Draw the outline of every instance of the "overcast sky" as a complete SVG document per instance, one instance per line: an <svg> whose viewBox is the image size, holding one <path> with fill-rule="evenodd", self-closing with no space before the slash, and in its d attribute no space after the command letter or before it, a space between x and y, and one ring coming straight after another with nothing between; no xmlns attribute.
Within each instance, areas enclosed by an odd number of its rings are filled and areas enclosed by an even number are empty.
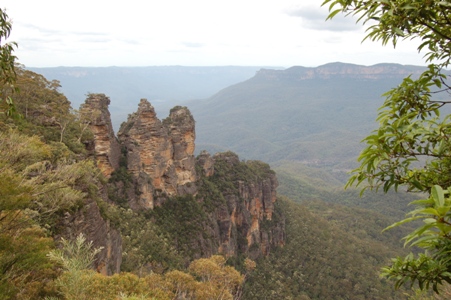
<svg viewBox="0 0 451 300"><path fill-rule="evenodd" d="M275 66L288 67L296 65L305 66L316 66L336 61L368 65L385 62L419 65L425 65L421 55L417 53L415 44L411 42L400 43L395 51L391 45L384 47L372 42L360 43L365 35L363 26L355 24L356 18L339 18L325 22L327 8L321 6L322 0L127 0L1 0L1 4L13 21L13 31L9 40L19 44L16 54L19 58L19 62L29 67L80 66L147 66L170 65L197 66Z"/></svg>

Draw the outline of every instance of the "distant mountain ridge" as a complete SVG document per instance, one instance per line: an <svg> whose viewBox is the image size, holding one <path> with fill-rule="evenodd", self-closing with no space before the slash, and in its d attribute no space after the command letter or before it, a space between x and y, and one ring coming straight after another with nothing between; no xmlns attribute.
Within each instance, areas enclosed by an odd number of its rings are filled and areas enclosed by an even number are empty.
<svg viewBox="0 0 451 300"><path fill-rule="evenodd" d="M405 77L409 75L420 75L425 69L425 67L419 66L404 65L396 64L384 63L368 66L359 65L336 62L334 63L330 63L316 67L308 67L294 66L285 70L262 69L258 71L255 77L256 79L261 78L274 79L278 78L279 80L284 79L302 80L315 79L349 78L364 79L380 79Z"/></svg>
<svg viewBox="0 0 451 300"><path fill-rule="evenodd" d="M232 150L247 159L258 159L272 163L280 161L297 161L312 166L326 166L337 170L348 170L354 167L356 158L361 148L360 141L376 127L375 121L378 107L383 103L382 94L399 85L406 76L418 77L427 67L392 64L379 64L372 66L365 66L342 63L332 63L313 68L295 66L284 70L274 70L262 69L252 78L224 89L204 101L193 101L185 103L190 108L196 119L197 125L197 151L206 149L210 152Z"/></svg>
<svg viewBox="0 0 451 300"><path fill-rule="evenodd" d="M158 114L166 115L170 108L185 101L195 99L204 99L231 85L248 79L254 76L261 66L250 67L232 66L206 67L172 66L150 66L146 67L63 67L41 68L26 68L32 71L44 75L48 80L58 79L62 85L61 90L72 103L73 108L77 109L85 101L87 93L103 93L109 96L112 101L110 109L115 130L119 130L119 125L127 119L127 115L133 112L141 99L145 98L153 104Z"/></svg>
<svg viewBox="0 0 451 300"><path fill-rule="evenodd" d="M100 92L109 95L111 100L110 111L116 132L120 125L135 108L141 98L146 98L152 103L158 114L167 112L171 106L180 104L187 105L194 114L197 124L197 152L205 148L211 152L231 150L246 158L263 160L273 162L283 159L300 161L312 165L334 165L339 160L342 164L350 160L354 161L360 148L359 141L375 127L376 112L382 101L381 95L401 82L403 78L411 74L415 77L424 71L426 67L384 63L371 66L366 66L336 62L316 67L295 66L287 69L273 69L257 67L192 67L172 66L128 68L124 67L90 68L78 67L30 68L50 79L60 80L63 91L76 109L85 98L85 94ZM301 150L295 153L294 149Z"/></svg>

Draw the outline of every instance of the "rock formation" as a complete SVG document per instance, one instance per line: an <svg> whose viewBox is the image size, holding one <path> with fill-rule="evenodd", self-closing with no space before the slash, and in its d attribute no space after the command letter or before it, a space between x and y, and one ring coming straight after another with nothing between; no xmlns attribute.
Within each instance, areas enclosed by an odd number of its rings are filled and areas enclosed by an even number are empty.
<svg viewBox="0 0 451 300"><path fill-rule="evenodd" d="M237 175L234 179L234 189L229 189L222 193L226 201L225 205L217 207L215 213L218 226L219 245L218 252L227 256L234 256L242 253L246 253L253 258L269 254L271 248L283 245L285 241L284 220L283 216L277 215L278 220L273 220L274 206L276 199L276 190L278 182L274 172L270 170L269 166L261 162L253 161L245 163L240 161L237 155L231 152L219 153L211 157L204 151L198 158L198 163L204 171L206 176L216 176L216 182L227 181L230 179L211 171L211 164L224 173L232 173L236 170L247 168L258 167L259 173Z"/></svg>
<svg viewBox="0 0 451 300"><path fill-rule="evenodd" d="M114 170L118 168L119 164L120 151L120 147L115 137L108 108L111 100L103 94L90 94L86 100L85 104L80 109L83 122L88 123L94 135L94 149L97 165L104 175L108 178Z"/></svg>
<svg viewBox="0 0 451 300"><path fill-rule="evenodd" d="M128 120L121 125L117 142L111 127L108 110L109 99L102 95L90 95L85 105L98 114L96 118L91 124L91 129L94 133L95 155L97 163L106 176L110 176L115 168L125 168L131 178L132 184L116 184L116 190L133 210L153 209L157 206L164 208L165 201L169 198L186 195L195 197L196 201L209 207L205 213L206 219L201 220L203 230L193 239L194 256L207 256L219 253L229 256L245 254L253 258L268 254L273 247L283 245L285 240L284 218L275 212L276 190L278 184L275 174L267 164L255 161L241 162L236 154L230 152L217 154L212 157L205 151L200 154L196 160L194 156L195 124L193 117L187 108L178 106L172 109L168 117L162 121L158 119L152 106L145 98L140 101L137 112L129 115ZM119 157L120 149L122 149L122 158Z"/></svg>
<svg viewBox="0 0 451 300"><path fill-rule="evenodd" d="M73 240L81 233L85 236L86 240L93 242L93 248L102 248L101 252L96 257L94 264L95 269L99 272L105 275L111 275L115 273L119 273L122 259L122 239L119 231L113 228L108 220L104 220L100 213L99 207L95 201L91 199L88 199L85 204L83 209L71 214L67 213L64 217L62 227L66 230L60 234L61 236L67 239Z"/></svg>
<svg viewBox="0 0 451 300"><path fill-rule="evenodd" d="M122 258L122 241L120 232L111 226L109 221L102 217L98 203L93 198L87 198L83 206L83 209L68 213L64 216L61 228L65 230L59 236L72 240L81 233L85 235L87 241L92 241L94 248L102 248L101 252L96 256L95 267L101 274L110 275L119 272ZM110 99L103 94L90 94L80 109L80 117L81 123L89 127L94 136L93 144L88 146L88 150L92 150L98 167L104 176L109 178L114 171L119 167L120 147L114 134L108 107L110 103ZM105 187L101 182L96 182L99 192L100 201L109 202Z"/></svg>
<svg viewBox="0 0 451 300"><path fill-rule="evenodd" d="M194 120L187 108L177 107L171 110L169 117L162 122L157 118L154 108L147 100L142 99L136 113L130 115L127 121L122 124L118 134L120 142L126 150L127 168L136 179L140 195L137 203L146 208L152 208L156 205L159 205L164 197L195 193L195 187L196 175L194 165L194 141L195 137Z"/></svg>

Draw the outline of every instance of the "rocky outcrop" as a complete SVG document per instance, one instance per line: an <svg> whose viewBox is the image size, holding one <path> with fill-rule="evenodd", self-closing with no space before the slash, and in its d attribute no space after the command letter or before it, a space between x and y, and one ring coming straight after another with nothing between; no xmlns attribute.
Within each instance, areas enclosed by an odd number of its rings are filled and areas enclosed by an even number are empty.
<svg viewBox="0 0 451 300"><path fill-rule="evenodd" d="M119 164L120 151L120 147L115 136L108 108L111 100L103 94L90 94L86 100L85 104L82 105L80 111L82 122L88 124L94 136L94 149L97 165L104 175L108 178L114 170L118 168Z"/></svg>
<svg viewBox="0 0 451 300"><path fill-rule="evenodd" d="M214 161L210 154L206 151L205 150L201 152L197 158L197 163L201 168L203 172L203 176L204 175L208 177L212 176L214 173Z"/></svg>
<svg viewBox="0 0 451 300"><path fill-rule="evenodd" d="M170 112L169 117L164 120L163 123L168 130L172 145L173 154L172 157L172 162L176 177L172 184L176 186L178 195L189 194L194 194L196 190L190 188L197 179L195 168L195 159L194 155L195 145L195 122L189 110L185 107L176 106Z"/></svg>
<svg viewBox="0 0 451 300"><path fill-rule="evenodd" d="M58 236L70 240L75 240L79 234L83 234L88 242L92 242L93 248L101 248L100 253L96 255L96 259L94 263L94 268L99 272L105 275L111 275L120 272L120 268L122 260L122 239L119 231L111 226L109 220L105 220L101 215L99 207L93 199L87 198L83 208L72 213L67 212L63 219L63 223L61 227L64 231ZM107 200L106 196L102 190L99 195L102 195L103 201Z"/></svg>
<svg viewBox="0 0 451 300"><path fill-rule="evenodd" d="M253 258L269 254L270 250L276 246L282 246L285 241L285 221L282 215L275 213L276 191L278 183L275 173L271 170L267 164L257 161L241 162L236 154L229 152L216 154L212 157L206 152L202 152L198 159L198 164L203 171L203 176L210 177L209 181L214 183L222 193L226 201L225 205L218 205L214 213L217 226L215 230L219 239L218 252L227 256L235 256L243 252ZM233 187L223 188L222 183L233 183Z"/></svg>
<svg viewBox="0 0 451 300"><path fill-rule="evenodd" d="M122 124L118 134L119 141L126 150L127 168L134 177L140 194L139 199L135 199L134 206L141 206L147 208L151 208L162 203L165 197L187 194L195 194L195 187L196 175L194 165L194 141L195 137L194 120L188 109L181 107L177 107L171 110L169 117L162 122L157 117L153 107L147 100L142 99L139 104L138 111L130 115L127 121Z"/></svg>
<svg viewBox="0 0 451 300"><path fill-rule="evenodd" d="M129 115L128 120L120 126L117 143L110 126L109 114L107 108L110 100L103 95L90 95L85 105L98 114L91 125L95 141L95 155L98 163L107 177L120 167L120 174L129 173L128 182L118 181L115 172L111 177L110 183L114 185L114 197L124 199L120 201L134 210L153 209L158 205L164 210L166 201L177 196L186 196L196 202L194 206L202 207L192 219L177 220L177 216L172 216L171 222L189 227L192 237L188 245L183 245L184 249L190 248L193 258L220 253L227 256L236 256L244 254L253 258L268 254L273 247L283 245L285 240L284 217L275 210L277 180L275 174L268 165L257 161L241 162L236 154L230 152L217 154L212 156L203 150L196 160L194 156L195 142L195 122L188 108L178 106L171 109L169 116L162 121L157 118L154 107L145 99L140 100L137 112ZM114 237L110 242L107 237L112 235L103 226L92 226L92 237L99 233L106 238L105 243L114 244ZM116 255L106 255L103 260L114 260ZM161 217L172 215L163 213ZM118 158L119 148L122 156Z"/></svg>

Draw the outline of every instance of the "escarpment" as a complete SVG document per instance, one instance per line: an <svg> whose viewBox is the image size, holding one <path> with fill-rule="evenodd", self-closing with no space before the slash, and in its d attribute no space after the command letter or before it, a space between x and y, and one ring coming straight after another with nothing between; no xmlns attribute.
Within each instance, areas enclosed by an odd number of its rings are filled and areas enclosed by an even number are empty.
<svg viewBox="0 0 451 300"><path fill-rule="evenodd" d="M276 208L276 190L278 183L275 172L270 169L269 165L259 161L253 161L241 162L236 154L229 152L215 154L212 158L207 152L202 152L197 161L202 173L203 180L200 184L207 184L214 189L220 190L220 195L225 200L221 202L208 192L201 194L199 198L203 201L214 201L216 205L213 215L217 225L216 229L219 237L219 246L217 251L227 256L232 256L244 253L255 259L260 256L269 254L271 248L285 245L285 218Z"/></svg>
<svg viewBox="0 0 451 300"><path fill-rule="evenodd" d="M135 113L129 115L128 120L121 125L117 138L105 123L110 122L107 106L110 102L99 96L90 95L85 105L101 112L96 122L92 122L91 129L94 133L94 150L97 163L114 187L114 193L110 195L117 203L138 212L146 212L150 222L155 222L173 241L174 246L190 259L208 256L219 253L228 257L243 254L254 259L269 254L273 247L285 245L285 218L277 209L276 196L277 180L275 174L266 163L255 161L241 162L237 155L230 152L211 155L204 151L195 159L195 121L187 107L173 107L165 120L159 120L152 105L145 99L141 100Z"/></svg>
<svg viewBox="0 0 451 300"><path fill-rule="evenodd" d="M111 275L120 272L122 257L122 238L120 232L110 224L109 220L104 219L97 203L92 199L87 199L82 209L73 213L68 213L64 216L61 226L65 230L59 234L67 239L74 240L79 234L83 234L87 241L92 241L92 245L94 249L101 248L100 253L95 257L94 266L97 271L105 275ZM105 195L104 199L107 199Z"/></svg>

